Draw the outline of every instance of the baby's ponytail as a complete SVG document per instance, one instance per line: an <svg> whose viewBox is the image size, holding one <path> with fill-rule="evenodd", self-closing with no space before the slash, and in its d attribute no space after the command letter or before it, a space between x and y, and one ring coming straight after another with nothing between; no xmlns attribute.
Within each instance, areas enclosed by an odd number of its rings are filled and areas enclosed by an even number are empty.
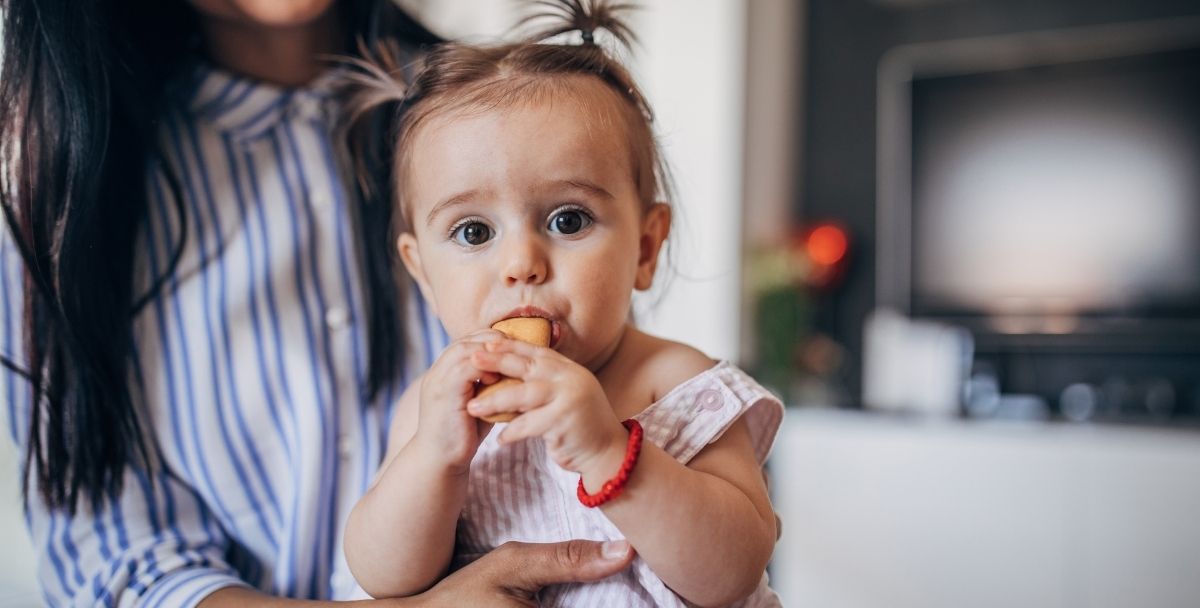
<svg viewBox="0 0 1200 608"><path fill-rule="evenodd" d="M544 12L535 12L521 21L522 25L528 25L543 21L547 24L530 32L527 38L528 42L543 42L561 35L576 31L580 32L582 45L587 46L595 46L595 32L602 30L608 31L613 37L625 47L630 47L636 41L636 37L632 31L618 15L638 8L635 4L607 0L532 0L531 5L544 8Z"/></svg>

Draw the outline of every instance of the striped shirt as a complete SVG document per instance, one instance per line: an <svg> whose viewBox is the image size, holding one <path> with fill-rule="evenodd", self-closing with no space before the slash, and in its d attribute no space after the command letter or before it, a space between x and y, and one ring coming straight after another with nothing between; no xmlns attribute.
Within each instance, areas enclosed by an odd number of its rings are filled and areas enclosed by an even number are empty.
<svg viewBox="0 0 1200 608"><path fill-rule="evenodd" d="M392 406L407 382L445 346L447 336L417 296L407 303L408 366L372 405L366 398L367 338L350 199L331 146L332 101L325 77L306 89L282 89L199 66L173 87L175 101L160 124L165 165L178 176L188 233L182 259L161 293L134 318L133 386L165 466L151 479L142 471L127 471L123 490L97 516L85 507L74 517L47 510L35 500L25 517L40 559L38 570L45 601L52 605L147 605L192 606L217 588L246 584L280 596L336 599L356 592L341 550L343 522L373 476L382 456ZM143 288L166 268L183 227L160 163L148 172L149 212L141 234L136 276ZM0 231L0 353L23 362L21 262L7 229ZM31 392L27 383L6 370L0 371L0 397L7 405L11 437L23 446L30 416Z"/></svg>
<svg viewBox="0 0 1200 608"><path fill-rule="evenodd" d="M560 468L549 456L543 441L535 439L502 446L497 439L504 426L498 424L483 441L472 462L465 505L457 530L456 560L461 566L507 541L552 542L571 539L608 540L623 539L623 535L600 510L584 507L575 497L579 475ZM744 372L728 362L723 362L679 385L634 417L645 429L645 440L654 444L685 465L739 419L745 420L758 463L765 464L785 412L781 402ZM638 556L629 569L597 582L554 585L544 588L539 597L542 606L582 608L633 607L688 607ZM740 608L765 608L779 605L779 598L768 586L765 572L758 587L749 597L735 604Z"/></svg>

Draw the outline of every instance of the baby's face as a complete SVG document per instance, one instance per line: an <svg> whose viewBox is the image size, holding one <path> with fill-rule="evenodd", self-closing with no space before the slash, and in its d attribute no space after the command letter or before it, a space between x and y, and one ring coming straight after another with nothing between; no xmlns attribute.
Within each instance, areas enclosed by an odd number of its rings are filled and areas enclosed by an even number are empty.
<svg viewBox="0 0 1200 608"><path fill-rule="evenodd" d="M547 101L485 111L438 117L421 127L412 140L406 192L411 231L399 237L401 257L453 339L513 316L540 316L552 321L552 348L595 371L616 348L629 312L631 293L650 286L657 255L669 225L669 211L664 204L645 209L638 199L625 125L618 114L615 96L601 84L583 80L579 95L558 95Z"/></svg>

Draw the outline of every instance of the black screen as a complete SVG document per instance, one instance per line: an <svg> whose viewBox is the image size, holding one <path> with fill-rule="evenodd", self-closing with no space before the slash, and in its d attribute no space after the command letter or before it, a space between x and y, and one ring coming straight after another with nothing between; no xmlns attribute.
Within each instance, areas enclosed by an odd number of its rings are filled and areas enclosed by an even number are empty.
<svg viewBox="0 0 1200 608"><path fill-rule="evenodd" d="M961 76L914 79L912 90L912 308L916 314L1055 315L1200 317L1200 49L1185 50Z"/></svg>

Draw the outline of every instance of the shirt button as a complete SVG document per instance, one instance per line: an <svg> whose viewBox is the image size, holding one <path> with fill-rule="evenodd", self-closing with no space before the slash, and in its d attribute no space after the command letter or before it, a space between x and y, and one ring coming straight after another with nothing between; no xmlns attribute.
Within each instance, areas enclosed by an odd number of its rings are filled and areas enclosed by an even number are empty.
<svg viewBox="0 0 1200 608"><path fill-rule="evenodd" d="M344 434L339 436L337 444L338 452L340 459L344 461L349 461L353 455L353 447L348 437Z"/></svg>
<svg viewBox="0 0 1200 608"><path fill-rule="evenodd" d="M320 211L324 211L329 209L332 201L328 194L321 192L311 194L311 204L313 208Z"/></svg>
<svg viewBox="0 0 1200 608"><path fill-rule="evenodd" d="M704 409L712 411L720 410L724 404L724 400L719 390L711 389L706 389L697 394L697 403Z"/></svg>
<svg viewBox="0 0 1200 608"><path fill-rule="evenodd" d="M335 306L328 309L325 314L325 320L327 327L333 330L339 330L348 326L350 318L347 309L339 306Z"/></svg>

